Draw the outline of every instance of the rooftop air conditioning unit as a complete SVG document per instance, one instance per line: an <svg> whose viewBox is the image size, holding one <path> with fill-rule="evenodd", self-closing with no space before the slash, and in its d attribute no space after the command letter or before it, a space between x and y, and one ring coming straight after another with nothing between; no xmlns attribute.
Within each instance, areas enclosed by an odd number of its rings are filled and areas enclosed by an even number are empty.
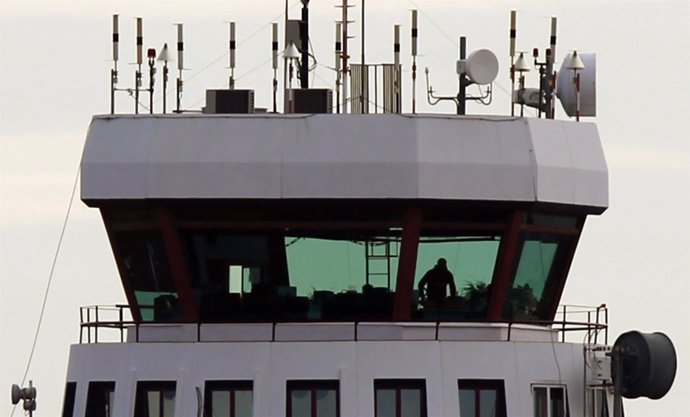
<svg viewBox="0 0 690 417"><path fill-rule="evenodd" d="M202 113L211 114L243 114L254 113L254 90L222 89L216 90L206 90L206 105Z"/></svg>
<svg viewBox="0 0 690 417"><path fill-rule="evenodd" d="M293 91L294 105L294 113L332 113L333 103L333 94L331 89L294 89Z"/></svg>

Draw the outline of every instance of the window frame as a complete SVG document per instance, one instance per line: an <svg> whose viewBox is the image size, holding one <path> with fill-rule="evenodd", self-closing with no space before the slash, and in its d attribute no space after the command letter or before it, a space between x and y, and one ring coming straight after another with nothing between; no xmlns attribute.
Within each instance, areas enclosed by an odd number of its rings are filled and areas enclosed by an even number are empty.
<svg viewBox="0 0 690 417"><path fill-rule="evenodd" d="M567 385L563 384L536 383L531 385L531 389L533 409L533 417L558 417L552 415L552 400L551 391L557 389L563 389L563 417L570 417L569 403L568 396ZM546 399L547 408L547 412L546 416L542 415L537 415L537 410L535 407L535 389L542 388L546 389L547 394Z"/></svg>
<svg viewBox="0 0 690 417"><path fill-rule="evenodd" d="M458 397L461 390L465 390L474 391L475 416L464 416L460 413L460 417L479 417L481 416L480 397L481 391L494 391L496 396L495 409L494 417L506 417L507 415L505 392L505 381L502 379L458 379ZM460 404L460 411L462 408L462 404Z"/></svg>
<svg viewBox="0 0 690 417"><path fill-rule="evenodd" d="M253 380L206 380L204 386L204 397L203 406L205 415L209 416L213 415L213 401L212 392L230 392L230 417L236 417L235 414L236 393L239 391L249 391L252 395L252 408L254 400L253 385Z"/></svg>
<svg viewBox="0 0 690 417"><path fill-rule="evenodd" d="M142 411L142 408L148 406L148 393L153 392L159 392L162 405L163 392L173 391L174 395L173 409L173 413L176 406L177 396L177 381L171 380L141 380L136 383L135 405L134 410L134 417L164 417L164 407L159 407L159 416L148 416L148 409ZM143 404L141 399L147 400ZM142 398L145 394L147 398Z"/></svg>
<svg viewBox="0 0 690 417"><path fill-rule="evenodd" d="M415 389L420 391L420 417L427 417L428 415L426 389L426 379L417 378L415 379L374 379L374 417L378 417L377 410L378 412L378 390L395 390L396 404L395 417L402 417L401 401L401 391L404 390Z"/></svg>
<svg viewBox="0 0 690 417"><path fill-rule="evenodd" d="M335 391L336 403L336 417L340 417L340 380L322 379L315 380L286 380L286 417L292 417L292 391L310 391L310 409L311 417L319 417L317 414L316 391L326 390L329 391Z"/></svg>

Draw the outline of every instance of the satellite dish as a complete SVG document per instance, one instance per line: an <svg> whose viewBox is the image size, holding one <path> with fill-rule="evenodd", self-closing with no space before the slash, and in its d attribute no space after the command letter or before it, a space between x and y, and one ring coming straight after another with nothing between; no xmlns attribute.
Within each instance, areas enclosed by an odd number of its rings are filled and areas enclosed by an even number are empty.
<svg viewBox="0 0 690 417"><path fill-rule="evenodd" d="M596 55L592 53L570 53L564 59L557 77L557 95L567 115L573 118L576 114L577 108L577 93L574 81L574 71L576 70L580 77L580 116L596 116ZM584 68L580 68L583 64Z"/></svg>
<svg viewBox="0 0 690 417"><path fill-rule="evenodd" d="M21 394L21 389L17 384L13 384L11 388L11 401L13 405L16 405L22 398Z"/></svg>
<svg viewBox="0 0 690 417"><path fill-rule="evenodd" d="M481 49L471 53L465 61L465 71L470 80L477 84L483 85L492 83L495 79L498 73L498 61L495 55L488 49Z"/></svg>
<svg viewBox="0 0 690 417"><path fill-rule="evenodd" d="M636 331L630 331L619 336L613 346L613 351L618 353L618 360L612 361L612 373L615 382L621 385L623 397L630 399L645 397L652 399L662 398L670 389L675 378L677 367L677 356L672 342L665 334L657 332L649 334ZM618 367L620 367L620 381L616 381L618 377Z"/></svg>

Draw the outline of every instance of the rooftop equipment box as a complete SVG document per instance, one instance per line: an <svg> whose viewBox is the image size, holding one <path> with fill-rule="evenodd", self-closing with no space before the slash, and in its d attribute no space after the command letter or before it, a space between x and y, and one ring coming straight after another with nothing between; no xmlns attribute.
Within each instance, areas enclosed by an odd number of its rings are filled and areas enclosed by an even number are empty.
<svg viewBox="0 0 690 417"><path fill-rule="evenodd" d="M294 113L332 113L333 103L333 94L331 89L294 89L293 91L294 105Z"/></svg>
<svg viewBox="0 0 690 417"><path fill-rule="evenodd" d="M206 90L206 105L202 113L213 114L241 114L254 113L254 90L222 89L216 90Z"/></svg>

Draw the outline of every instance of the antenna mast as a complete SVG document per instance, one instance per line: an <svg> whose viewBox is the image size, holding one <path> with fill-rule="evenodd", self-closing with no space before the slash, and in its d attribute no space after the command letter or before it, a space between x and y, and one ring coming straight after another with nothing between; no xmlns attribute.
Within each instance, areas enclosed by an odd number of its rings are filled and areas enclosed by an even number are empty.
<svg viewBox="0 0 690 417"><path fill-rule="evenodd" d="M556 43L557 19L555 16L551 18L550 54L547 52L546 79L545 85L546 93L546 98L545 102L546 112L546 118L554 119L555 115L555 105L554 94L556 78L556 74L553 68L556 57Z"/></svg>
<svg viewBox="0 0 690 417"><path fill-rule="evenodd" d="M278 82L277 78L278 60L278 23L274 22L272 25L272 60L273 78L272 82L273 92L273 112L277 114L277 88Z"/></svg>
<svg viewBox="0 0 690 417"><path fill-rule="evenodd" d="M515 86L515 64L514 59L515 55L516 33L516 11L512 9L510 16L510 60L511 64L510 68L511 90L511 116L514 116L515 94L514 96Z"/></svg>
<svg viewBox="0 0 690 417"><path fill-rule="evenodd" d="M303 89L309 89L309 13L308 8L309 0L301 0L303 6L301 12L300 32L301 44L301 55L300 76L300 87Z"/></svg>
<svg viewBox="0 0 690 417"><path fill-rule="evenodd" d="M412 113L415 114L416 112L416 65L417 49L418 29L417 25L418 21L417 9L412 9L412 24L411 35L412 39L411 46L411 50L413 59L412 68Z"/></svg>
<svg viewBox="0 0 690 417"><path fill-rule="evenodd" d="M116 86L118 82L118 72L117 65L119 58L119 16L115 13L112 18L112 53L113 67L111 70L111 114L114 114L115 110L115 96Z"/></svg>
<svg viewBox="0 0 690 417"><path fill-rule="evenodd" d="M342 60L342 112L343 114L347 113L348 93L349 88L348 75L349 71L348 62L349 57L348 52L348 26L350 22L348 20L348 8L354 6L348 5L348 0L343 0L341 8L342 8L342 52L341 56Z"/></svg>
<svg viewBox="0 0 690 417"><path fill-rule="evenodd" d="M337 113L341 113L340 104L340 96L341 74L341 67L342 45L342 25L340 22L336 22L335 31L335 60L336 82L335 88L336 92L336 108Z"/></svg>
<svg viewBox="0 0 690 417"><path fill-rule="evenodd" d="M141 17L136 17L136 60L137 68L135 72L135 114L139 114L139 95L140 89L142 82L142 74L141 69L143 58L143 23Z"/></svg>
<svg viewBox="0 0 690 417"><path fill-rule="evenodd" d="M181 23L176 24L177 28L177 58L178 76L176 86L176 112L179 113L181 112L180 108L181 102L181 96L183 89L182 71L184 67L183 54L184 47L183 42L183 24Z"/></svg>
<svg viewBox="0 0 690 417"><path fill-rule="evenodd" d="M235 37L235 22L230 21L229 24L229 67L230 71L229 80L229 89L234 89L235 87L234 73L235 69L236 38Z"/></svg>

